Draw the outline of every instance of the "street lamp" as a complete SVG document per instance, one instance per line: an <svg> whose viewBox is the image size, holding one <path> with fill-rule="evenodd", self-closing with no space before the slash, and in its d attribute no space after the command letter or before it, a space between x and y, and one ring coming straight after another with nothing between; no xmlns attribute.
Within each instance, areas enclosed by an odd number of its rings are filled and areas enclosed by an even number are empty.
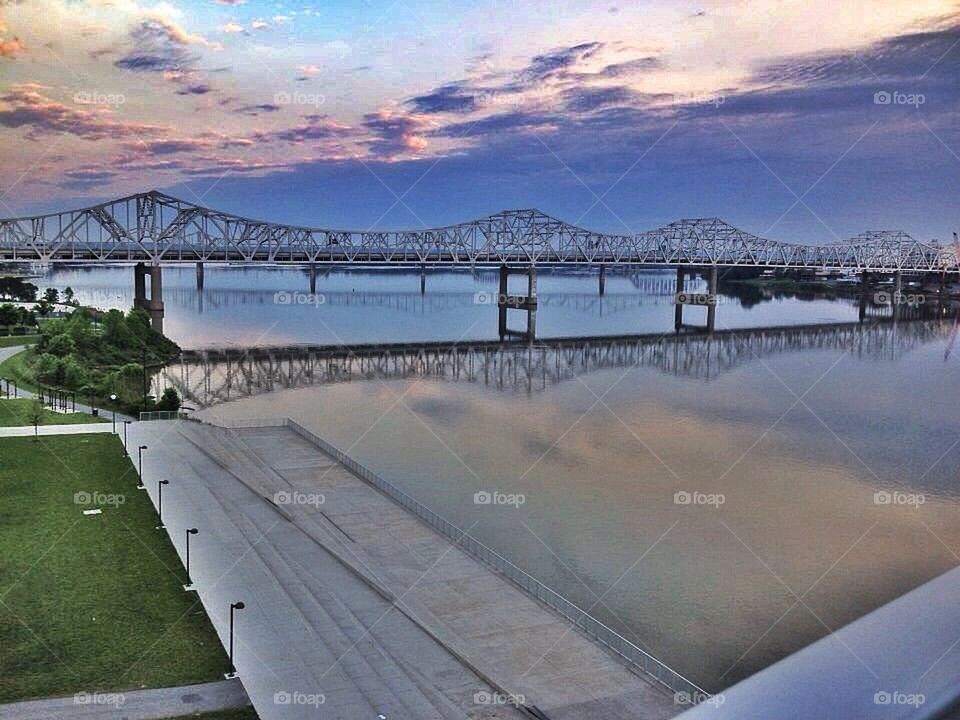
<svg viewBox="0 0 960 720"><path fill-rule="evenodd" d="M236 669L234 665L234 611L244 609L245 605L242 601L230 604L229 646L229 659L230 667L229 671L225 676L228 680L237 676Z"/></svg>
<svg viewBox="0 0 960 720"><path fill-rule="evenodd" d="M123 424L124 436L123 440L124 454L125 457L129 455L127 447L127 426L133 421L127 420L122 420Z"/></svg>
<svg viewBox="0 0 960 720"><path fill-rule="evenodd" d="M138 448L138 472L139 478L137 488L141 490L145 490L145 485L143 484L142 463L142 455L144 450L148 449L148 445L140 445Z"/></svg>
<svg viewBox="0 0 960 720"><path fill-rule="evenodd" d="M186 561L185 563L188 583L183 586L184 590L189 591L195 590L190 574L190 536L198 533L198 528L189 528L185 530L186 540Z"/></svg>
<svg viewBox="0 0 960 720"><path fill-rule="evenodd" d="M117 395L112 393L109 397L112 404L112 431L115 435L116 431L116 407Z"/></svg>
<svg viewBox="0 0 960 720"><path fill-rule="evenodd" d="M163 479L158 481L158 502L157 506L158 510L158 518L159 524L154 529L165 529L162 518L162 492L163 486L168 485L170 481Z"/></svg>

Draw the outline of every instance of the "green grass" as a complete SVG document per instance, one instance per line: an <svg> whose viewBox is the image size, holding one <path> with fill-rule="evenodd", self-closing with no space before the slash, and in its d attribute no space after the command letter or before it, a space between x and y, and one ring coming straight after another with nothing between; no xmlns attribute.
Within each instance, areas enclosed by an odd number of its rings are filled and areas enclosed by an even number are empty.
<svg viewBox="0 0 960 720"><path fill-rule="evenodd" d="M0 348L7 347L13 347L23 345L29 345L34 344L39 341L40 337L39 335L23 335L19 336L4 336L0 337Z"/></svg>
<svg viewBox="0 0 960 720"><path fill-rule="evenodd" d="M0 438L0 702L89 691L116 691L204 682L220 678L227 665L225 653L195 593L184 593L185 572L165 532L155 530L156 514L145 493L137 491L135 469L123 453L121 441L113 434ZM82 510L93 505L78 504L76 493L100 493L124 498L122 503L109 503L101 496L102 515L83 516Z"/></svg>
<svg viewBox="0 0 960 720"><path fill-rule="evenodd" d="M246 708L188 715L178 716L168 720L185 720L189 718L193 720L259 720L259 717L253 707L251 706Z"/></svg>
<svg viewBox="0 0 960 720"><path fill-rule="evenodd" d="M32 421L28 417L32 401L27 399L0 399L0 427L32 425ZM100 422L108 422L103 418L81 413L58 413L45 409L42 425L61 425Z"/></svg>

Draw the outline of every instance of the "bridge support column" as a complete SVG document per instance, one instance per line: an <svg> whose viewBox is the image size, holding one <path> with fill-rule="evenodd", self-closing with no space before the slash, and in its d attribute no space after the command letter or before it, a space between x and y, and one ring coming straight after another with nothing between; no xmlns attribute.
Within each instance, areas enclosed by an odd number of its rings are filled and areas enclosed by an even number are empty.
<svg viewBox="0 0 960 720"><path fill-rule="evenodd" d="M713 332L715 328L716 310L718 298L717 290L718 288L718 271L716 265L709 267L708 276L707 321L707 332Z"/></svg>
<svg viewBox="0 0 960 720"><path fill-rule="evenodd" d="M707 312L706 326L689 326L695 329L704 329L708 332L713 332L715 328L716 312L716 307L718 300L718 273L716 265L699 270L706 276L708 286L706 294L700 293L687 293L685 287L686 276L694 272L689 267L679 266L677 270L675 301L675 316L674 321L675 331L679 332L684 329L683 314L684 305L697 305L706 306Z"/></svg>
<svg viewBox="0 0 960 720"><path fill-rule="evenodd" d="M676 269L675 309L675 320L674 318L675 331L678 332L682 329L683 321L683 296L685 293L685 281L686 275L685 268L681 266Z"/></svg>
<svg viewBox="0 0 960 720"><path fill-rule="evenodd" d="M159 264L150 266L150 298L148 306L153 330L161 334L163 333L164 304L162 298L162 272Z"/></svg>
<svg viewBox="0 0 960 720"><path fill-rule="evenodd" d="M311 295L316 295L316 283L317 275L316 266L312 263L308 267L309 285L309 291Z"/></svg>
<svg viewBox="0 0 960 720"><path fill-rule="evenodd" d="M869 300L868 297L871 291L872 283L870 272L864 271L861 274L861 289L859 298L858 313L858 318L861 323L866 319L866 312Z"/></svg>
<svg viewBox="0 0 960 720"><path fill-rule="evenodd" d="M536 267L531 265L527 268L512 268L504 265L500 267L498 302L498 330L501 341L510 336L518 336L532 342L536 335L537 287ZM525 331L518 331L509 329L507 323L508 309L521 310L527 312L527 326ZM508 279L510 274L527 274L527 295L510 295L508 291Z"/></svg>
<svg viewBox="0 0 960 720"><path fill-rule="evenodd" d="M601 297L605 294L605 264L600 264L599 271L599 285L598 290Z"/></svg>
<svg viewBox="0 0 960 720"><path fill-rule="evenodd" d="M203 290L204 286L204 262L196 262L196 284L197 290Z"/></svg>
<svg viewBox="0 0 960 720"><path fill-rule="evenodd" d="M900 320L902 301L903 296L902 289L902 274L899 270L894 273L894 289L891 300L892 304L892 316L894 321Z"/></svg>
<svg viewBox="0 0 960 720"><path fill-rule="evenodd" d="M134 308L140 308L147 309L148 304L146 294L146 268L144 263L137 263L134 267L134 283L135 287L134 294Z"/></svg>
<svg viewBox="0 0 960 720"><path fill-rule="evenodd" d="M420 291L421 295L425 295L426 283L426 277L425 266L421 264L420 269Z"/></svg>

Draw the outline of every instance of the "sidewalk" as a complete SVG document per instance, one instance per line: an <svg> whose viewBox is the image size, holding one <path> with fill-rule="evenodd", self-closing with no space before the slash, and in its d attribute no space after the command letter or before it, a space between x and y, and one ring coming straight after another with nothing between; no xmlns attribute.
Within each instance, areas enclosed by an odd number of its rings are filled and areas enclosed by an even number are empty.
<svg viewBox="0 0 960 720"><path fill-rule="evenodd" d="M293 524L216 459L223 446L211 456L208 450L219 442L215 429L179 420L136 423L129 428L131 445L148 445L143 457L144 482L155 504L158 479L170 480L163 492L163 521L174 545L183 558L187 528L196 527L200 533L191 537L191 575L203 604L225 647L229 644L229 604L242 601L246 606L235 614L235 666L261 720L353 720L379 717L424 720L516 720L522 716L516 707L497 701L495 688L462 663L379 592L338 561L325 546Z"/></svg>
<svg viewBox="0 0 960 720"><path fill-rule="evenodd" d="M59 425L40 425L37 429L39 436L74 434L101 433L112 433L112 423L106 423L94 423ZM26 426L0 427L0 437L33 437L36 429L31 425Z"/></svg>
<svg viewBox="0 0 960 720"><path fill-rule="evenodd" d="M0 705L0 717L4 720L94 720L112 720L121 716L125 720L151 720L246 707L251 704L239 680L235 679L185 686L118 692L80 693L66 697L41 699Z"/></svg>
<svg viewBox="0 0 960 720"><path fill-rule="evenodd" d="M140 423L132 427L132 442L150 446L144 457L144 480L153 498L158 478L171 480L164 490L165 523L176 546L182 548L186 526L201 529L191 541L192 572L209 615L223 638L229 603L243 600L247 607L237 615L237 668L262 720L315 717L351 719L361 717L459 718L512 718L521 716L505 699L510 696L544 711L553 720L632 720L669 718L682 710L667 693L634 674L607 651L572 628L568 622L471 557L285 427L231 431L183 421ZM319 715L312 708L277 705L274 697L324 695ZM307 505L273 504L284 493L302 497ZM318 490L324 497L322 504L308 504Z"/></svg>

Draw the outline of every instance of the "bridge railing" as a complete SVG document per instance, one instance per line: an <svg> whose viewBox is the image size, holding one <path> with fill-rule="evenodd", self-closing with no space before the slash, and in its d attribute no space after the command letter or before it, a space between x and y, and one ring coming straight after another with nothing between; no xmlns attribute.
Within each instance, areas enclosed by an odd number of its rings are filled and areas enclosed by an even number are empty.
<svg viewBox="0 0 960 720"><path fill-rule="evenodd" d="M541 582L501 555L364 466L336 447L290 418L263 418L238 420L204 419L208 423L229 428L245 428L286 426L339 462L360 478L370 484L433 528L471 556L489 566L519 587L569 620L582 631L618 655L646 676L672 692L685 703L698 703L710 697L709 693L695 683L657 659L575 604Z"/></svg>

